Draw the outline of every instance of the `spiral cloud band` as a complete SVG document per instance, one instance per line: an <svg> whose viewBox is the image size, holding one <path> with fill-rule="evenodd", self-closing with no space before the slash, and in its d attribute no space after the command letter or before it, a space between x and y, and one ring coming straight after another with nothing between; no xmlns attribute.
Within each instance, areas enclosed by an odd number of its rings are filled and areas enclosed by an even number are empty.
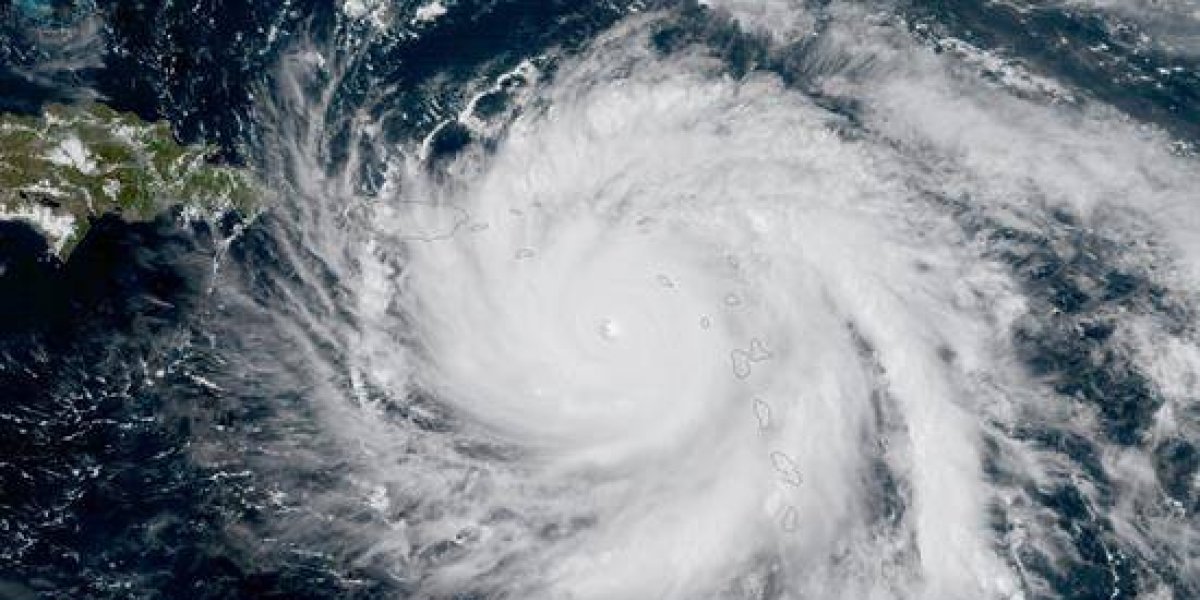
<svg viewBox="0 0 1200 600"><path fill-rule="evenodd" d="M570 106L550 98L557 112L518 123L504 141L504 149L460 202L486 228L439 244L417 244L404 277L421 342L428 347L432 385L446 398L517 443L534 443L551 462L619 474L618 491L595 508L608 530L584 536L582 565L565 569L562 583L582 597L625 597L679 593L718 572L733 547L752 552L766 539L800 557L828 554L858 520L868 447L879 442L869 419L871 390L850 327L878 341L883 368L896 371L890 386L910 426L914 493L921 494L931 560L943 561L950 591L968 592L978 576L994 577L979 531L983 526L971 426L953 400L960 376L938 364L936 322L963 318L936 281L924 281L916 263L955 260L936 249L908 247L910 220L889 204L904 192L871 167L872 157L828 132L827 120L767 78L737 83L678 73L614 47L580 67L585 81L611 80L603 65L642 60L621 87L588 90ZM761 424L755 418L756 398L772 416ZM645 563L664 560L675 568L646 572ZM940 532L948 519L961 532Z"/></svg>
<svg viewBox="0 0 1200 600"><path fill-rule="evenodd" d="M535 60L472 88L481 96L502 89L512 102L499 118L469 103L451 124L477 140L454 153L438 153L436 137L410 144L388 141L368 109L350 127L374 157L386 157L382 184L370 194L355 187L358 151L333 172L321 164L320 121L283 126L305 237L299 245L322 255L344 289L323 300L353 316L345 329L304 313L288 316L299 338L335 340L348 359L330 362L313 341L310 368L348 374L350 385L317 393L316 427L333 435L356 490L321 502L369 506L379 527L339 526L354 562L382 561L410 593L423 597L615 598L1043 598L1086 558L1076 541L1086 527L1106 556L1104 580L1116 590L1133 570L1146 594L1195 578L1197 541L1157 479L1151 449L1164 439L1195 439L1189 420L1200 359L1193 334L1164 305L1191 306L1197 254L1194 159L1172 149L1170 137L1010 64L988 79L978 74L987 57L963 42L930 49L898 20L836 1L819 10L793 3L730 2L701 12L755 43L762 68L740 70L712 27L673 45L663 41L675 13L634 13L551 68ZM1093 354L1113 357L1159 398L1148 410L1098 403L1047 358L1066 329L1080 340L1098 322L1119 322ZM312 87L344 76L339 58L309 51L284 64L280 80L309 115L320 115L332 100ZM1129 274L1160 299L1102 299L1114 273ZM1064 267L1083 308L1069 305L1049 278ZM1061 517L1067 501L1078 507L1078 522ZM1081 459L1064 440L1088 447Z"/></svg>

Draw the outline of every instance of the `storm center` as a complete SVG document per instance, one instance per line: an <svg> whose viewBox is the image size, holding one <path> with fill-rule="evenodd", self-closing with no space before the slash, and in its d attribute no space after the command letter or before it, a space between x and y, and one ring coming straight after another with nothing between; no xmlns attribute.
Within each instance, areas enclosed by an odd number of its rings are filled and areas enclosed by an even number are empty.
<svg viewBox="0 0 1200 600"><path fill-rule="evenodd" d="M606 340L612 341L621 335L621 330L619 325L613 318L604 318L599 322L598 330L602 338Z"/></svg>

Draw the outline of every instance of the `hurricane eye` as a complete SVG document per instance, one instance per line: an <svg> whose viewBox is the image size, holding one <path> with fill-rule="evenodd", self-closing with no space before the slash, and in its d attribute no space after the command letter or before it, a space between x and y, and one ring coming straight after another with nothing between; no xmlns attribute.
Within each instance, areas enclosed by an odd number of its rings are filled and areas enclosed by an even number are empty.
<svg viewBox="0 0 1200 600"><path fill-rule="evenodd" d="M621 335L622 331L619 323L615 320L611 318L602 318L598 325L598 331L600 336L607 341L616 341Z"/></svg>

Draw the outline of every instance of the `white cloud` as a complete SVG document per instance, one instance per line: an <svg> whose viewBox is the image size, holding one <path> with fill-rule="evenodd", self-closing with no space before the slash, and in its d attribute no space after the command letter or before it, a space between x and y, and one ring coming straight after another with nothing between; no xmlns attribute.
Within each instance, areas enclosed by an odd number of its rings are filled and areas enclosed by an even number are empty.
<svg viewBox="0 0 1200 600"><path fill-rule="evenodd" d="M382 482L389 502L412 508L391 530L364 535L418 577L426 594L494 585L520 597L689 598L729 586L760 587L771 564L783 572L776 583L800 598L1017 598L1035 576L1019 560L1031 548L1053 559L1069 554L1068 536L1022 486L1074 482L1080 468L1060 453L1011 435L1029 420L1079 434L1103 447L1094 412L1025 377L1010 342L1012 324L1028 312L1030 299L987 244L963 228L964 214L1035 232L1051 232L1055 209L1130 250L1126 267L1177 266L1154 274L1171 290L1193 289L1200 252L1193 204L1194 162L1171 154L1167 137L1101 106L1062 100L1069 89L1006 64L1012 76L995 84L979 77L976 51L937 55L896 26L835 2L826 39L810 61L846 56L858 68L816 80L825 97L854 100L862 126L855 128L770 74L735 80L698 53L659 57L642 42L647 17L636 17L602 36L582 58L562 65L488 152L473 148L436 177L419 160L397 160L381 198L359 199L344 179L322 177L310 145L296 144L305 249L323 254L342 277L358 327L346 336L357 404L335 396L322 410L323 425L362 450L363 481ZM1105 450L1104 467L1118 485L1113 529L1132 545L1141 544L1139 501L1154 484L1144 452ZM815 16L789 3L725 3L739 19L787 37ZM443 410L454 417L453 433L398 427L382 418L369 389L384 389L409 414ZM1120 349L1150 364L1194 362L1194 340L1175 334L1168 349L1147 353L1149 335L1124 337ZM896 477L905 513L891 523L877 517L879 467ZM1024 479L1017 483L993 480L982 469L987 439L995 442L996 462ZM1184 385L1170 366L1147 373L1182 404ZM989 510L1000 507L1013 527L1002 539L989 523ZM455 550L432 562L420 553L449 540ZM1165 241L1154 250L1141 245L1148 230ZM1078 486L1089 502L1100 497L1094 486ZM418 148L381 150L416 158ZM478 445L502 457L462 452Z"/></svg>

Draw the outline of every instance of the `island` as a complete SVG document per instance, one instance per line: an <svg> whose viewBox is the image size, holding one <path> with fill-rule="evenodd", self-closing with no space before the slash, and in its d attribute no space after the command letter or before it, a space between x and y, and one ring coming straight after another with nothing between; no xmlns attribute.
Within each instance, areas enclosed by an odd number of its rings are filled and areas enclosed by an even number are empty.
<svg viewBox="0 0 1200 600"><path fill-rule="evenodd" d="M130 222L150 220L177 206L184 219L215 219L234 211L249 217L257 207L262 188L246 169L214 162L215 147L178 143L167 121L148 122L131 113L122 113L96 101L77 105L51 104L38 115L0 114L0 220L24 220L44 235L55 256L64 261L86 234L93 218L112 213Z"/></svg>

